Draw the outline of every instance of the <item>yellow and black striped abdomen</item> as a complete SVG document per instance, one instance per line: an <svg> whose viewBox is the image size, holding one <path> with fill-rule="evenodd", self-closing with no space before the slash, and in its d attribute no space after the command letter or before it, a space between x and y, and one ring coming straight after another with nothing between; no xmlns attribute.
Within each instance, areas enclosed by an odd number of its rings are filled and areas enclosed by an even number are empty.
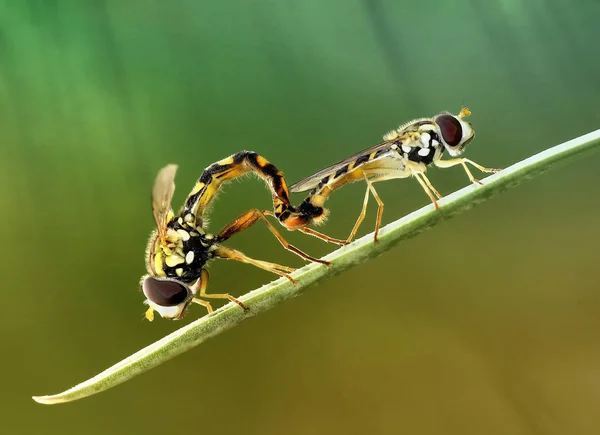
<svg viewBox="0 0 600 435"><path fill-rule="evenodd" d="M241 151L211 165L205 169L185 202L182 216L192 213L197 219L201 218L203 213L215 197L221 184L236 177L249 173L254 173L264 179L272 193L273 204L276 216L280 214L290 206L288 187L282 171L263 157L253 151Z"/></svg>
<svg viewBox="0 0 600 435"><path fill-rule="evenodd" d="M379 167L384 167L388 165L390 161L389 157L391 153L397 156L397 153L389 147L380 147L380 148L364 154L355 156L355 158L333 168L321 178L316 186L310 191L309 195L304 201L320 207L321 208L331 193L345 185L352 182L364 179L365 171L373 170Z"/></svg>
<svg viewBox="0 0 600 435"><path fill-rule="evenodd" d="M393 144L389 142L385 142L353 156L320 171L292 186L292 191L299 192L312 189L309 194L298 207L291 209L279 216L280 222L289 229L296 229L314 223L318 223L324 220L326 212L323 206L331 193L346 184L364 179L365 171L390 161L384 158L394 151L390 148Z"/></svg>

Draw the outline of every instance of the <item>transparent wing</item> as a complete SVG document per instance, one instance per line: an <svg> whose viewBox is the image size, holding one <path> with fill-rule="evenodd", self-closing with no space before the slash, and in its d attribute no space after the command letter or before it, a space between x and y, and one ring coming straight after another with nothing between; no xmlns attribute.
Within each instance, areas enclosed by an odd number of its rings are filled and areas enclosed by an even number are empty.
<svg viewBox="0 0 600 435"><path fill-rule="evenodd" d="M166 226L168 222L168 216L171 209L171 202L175 189L175 176L178 166L174 164L169 164L160 170L155 180L152 192L152 203L153 213L157 228L160 236L163 237L166 231Z"/></svg>
<svg viewBox="0 0 600 435"><path fill-rule="evenodd" d="M363 157L367 157L374 152L388 148L392 143L392 141L385 141L357 153L347 158L329 166L301 180L290 187L290 192L301 192L313 189L319 184L320 180L329 175L336 172L341 168L354 161L358 161ZM355 165L353 169L359 167L368 162L366 158L365 161Z"/></svg>

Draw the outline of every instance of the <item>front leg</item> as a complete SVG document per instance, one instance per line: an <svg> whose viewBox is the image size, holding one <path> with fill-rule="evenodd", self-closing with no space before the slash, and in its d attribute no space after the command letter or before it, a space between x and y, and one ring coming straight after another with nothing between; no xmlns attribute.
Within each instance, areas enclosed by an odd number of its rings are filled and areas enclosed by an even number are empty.
<svg viewBox="0 0 600 435"><path fill-rule="evenodd" d="M471 172L466 164L468 163L483 172L488 173L495 173L500 172L500 169L487 168L480 165L467 158L455 158L457 159L445 160L440 160L434 161L435 165L440 168L448 168L457 165L462 165L469 178L472 183L482 184L479 180L475 179Z"/></svg>
<svg viewBox="0 0 600 435"><path fill-rule="evenodd" d="M191 291L195 294L199 292L198 296L202 298L229 299L228 300L237 304L246 312L249 310L246 305L234 297L228 294L207 294L206 290L208 286L209 277L209 273L206 269L202 269L201 274L199 278L194 285L191 286ZM199 304L207 308L208 312L212 314L213 310L211 304L207 301L202 300L197 298L193 298L192 302Z"/></svg>

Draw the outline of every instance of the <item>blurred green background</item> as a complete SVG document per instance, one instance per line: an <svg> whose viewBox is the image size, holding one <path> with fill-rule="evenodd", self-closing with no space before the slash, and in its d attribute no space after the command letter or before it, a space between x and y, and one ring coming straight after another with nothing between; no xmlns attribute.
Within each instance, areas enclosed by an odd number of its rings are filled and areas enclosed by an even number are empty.
<svg viewBox="0 0 600 435"><path fill-rule="evenodd" d="M109 391L71 404L47 407L32 402L30 395L59 392L101 371L131 353L204 314L198 306L181 322L145 322L138 278L144 271L144 249L153 221L148 197L156 171L168 162L180 164L174 207L179 206L206 165L244 148L257 151L282 168L291 182L379 141L383 133L412 118L470 107L477 136L465 155L486 166L503 167L600 126L598 1L523 0L446 2L344 1L244 1L212 2L139 0L73 1L0 1L0 188L3 294L0 408L2 434L244 433L249 434L600 434L600 395L599 154L588 156L527 183L402 244L385 255L357 267L155 369ZM258 179L246 179L226 186L210 215L213 232L250 207L269 208L270 196ZM273 279L272 275L247 265L215 261L209 291L240 295ZM379 184L387 223L429 202L414 179ZM328 203L332 214L323 232L345 238L360 209L365 186L359 183L336 192ZM263 226L258 225L228 242L252 257L298 266L303 262L283 250ZM469 183L462 169L431 170L432 183L447 194ZM288 239L312 255L323 255L333 248L299 233L286 233ZM372 230L375 212L373 206L360 234Z"/></svg>

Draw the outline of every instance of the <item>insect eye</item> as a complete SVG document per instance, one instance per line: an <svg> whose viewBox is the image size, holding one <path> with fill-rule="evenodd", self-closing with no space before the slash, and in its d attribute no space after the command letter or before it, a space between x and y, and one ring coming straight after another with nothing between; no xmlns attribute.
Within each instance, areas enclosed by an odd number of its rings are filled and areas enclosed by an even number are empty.
<svg viewBox="0 0 600 435"><path fill-rule="evenodd" d="M454 147L460 144L462 139L463 134L463 130L461 124L457 118L451 115L444 115L446 114L435 117L435 123L439 126L441 134L446 144L452 147Z"/></svg>
<svg viewBox="0 0 600 435"><path fill-rule="evenodd" d="M142 287L143 292L148 299L150 301L159 306L168 307L176 306L186 301L190 294L190 290L184 285L175 280L165 279L158 279L151 277L146 277L143 282Z"/></svg>

